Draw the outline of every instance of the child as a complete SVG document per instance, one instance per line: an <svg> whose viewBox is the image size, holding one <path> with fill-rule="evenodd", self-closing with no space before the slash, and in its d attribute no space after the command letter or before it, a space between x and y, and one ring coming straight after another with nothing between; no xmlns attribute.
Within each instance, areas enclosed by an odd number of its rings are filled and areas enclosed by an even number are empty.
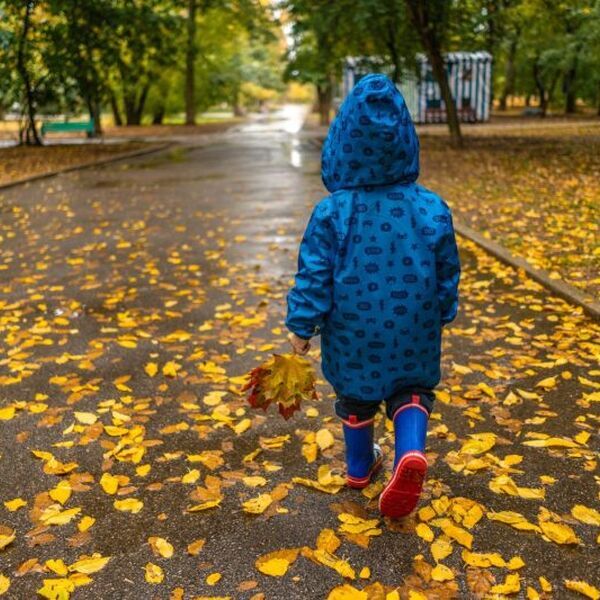
<svg viewBox="0 0 600 600"><path fill-rule="evenodd" d="M380 513L394 518L409 514L418 502L428 463L424 454L427 422L434 400L433 390L440 378L441 328L455 318L460 267L450 210L438 196L416 183L419 173L419 141L403 97L391 81L383 75L372 74L362 78L343 103L324 144L322 154L322 179L330 194L314 208L300 247L295 286L289 291L287 323L294 352L306 354L311 336L321 335L323 373L336 392L335 412L342 420L346 446L347 484L355 489L365 487L382 465L381 449L374 443L374 418L382 399L395 430L395 468L379 499Z"/></svg>

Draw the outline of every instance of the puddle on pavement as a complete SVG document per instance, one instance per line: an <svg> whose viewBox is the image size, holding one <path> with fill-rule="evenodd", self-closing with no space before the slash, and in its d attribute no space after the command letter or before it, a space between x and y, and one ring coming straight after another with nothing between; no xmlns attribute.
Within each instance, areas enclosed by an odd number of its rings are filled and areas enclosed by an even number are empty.
<svg viewBox="0 0 600 600"><path fill-rule="evenodd" d="M121 170L132 170L153 169L166 163L180 163L185 161L189 149L178 147L172 149L167 152L156 157L145 161L126 163L121 166Z"/></svg>

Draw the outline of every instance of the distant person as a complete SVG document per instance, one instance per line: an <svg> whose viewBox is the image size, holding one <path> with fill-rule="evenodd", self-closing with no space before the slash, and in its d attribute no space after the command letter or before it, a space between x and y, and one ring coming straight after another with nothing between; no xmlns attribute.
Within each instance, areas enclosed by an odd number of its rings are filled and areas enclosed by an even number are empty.
<svg viewBox="0 0 600 600"><path fill-rule="evenodd" d="M374 418L383 399L395 430L395 453L393 473L379 499L380 512L389 517L409 515L418 502L427 468L425 449L427 422L435 400L433 390L440 380L441 330L456 317L460 267L450 209L439 196L416 183L419 173L419 140L403 97L390 80L382 75L372 74L361 79L343 103L329 131L322 153L322 179L330 194L315 207L300 246L295 286L289 291L287 323L294 352L304 355L310 348L309 338L321 334L322 370L336 392L335 412L342 420L346 447L347 485L363 489L382 465L382 451L374 441Z"/></svg>

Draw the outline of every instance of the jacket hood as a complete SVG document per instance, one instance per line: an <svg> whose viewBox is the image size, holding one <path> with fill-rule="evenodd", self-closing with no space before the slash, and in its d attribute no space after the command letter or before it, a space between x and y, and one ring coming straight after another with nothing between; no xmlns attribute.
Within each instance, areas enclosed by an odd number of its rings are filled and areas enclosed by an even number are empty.
<svg viewBox="0 0 600 600"><path fill-rule="evenodd" d="M330 193L342 189L359 187L367 185L388 185L394 183L410 183L417 180L419 173L419 144L418 137L403 96L389 78L380 74L370 74L361 79L346 98L330 128L322 150L322 162L321 173L323 182Z"/></svg>

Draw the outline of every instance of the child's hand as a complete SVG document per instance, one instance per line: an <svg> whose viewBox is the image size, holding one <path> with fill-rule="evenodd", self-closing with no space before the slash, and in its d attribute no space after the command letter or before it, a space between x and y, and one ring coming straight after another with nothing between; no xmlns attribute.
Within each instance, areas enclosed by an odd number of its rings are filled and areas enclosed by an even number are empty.
<svg viewBox="0 0 600 600"><path fill-rule="evenodd" d="M293 353L301 356L306 355L310 348L310 341L303 339L299 337L295 334L290 332L288 336L288 340L289 340L293 350Z"/></svg>

